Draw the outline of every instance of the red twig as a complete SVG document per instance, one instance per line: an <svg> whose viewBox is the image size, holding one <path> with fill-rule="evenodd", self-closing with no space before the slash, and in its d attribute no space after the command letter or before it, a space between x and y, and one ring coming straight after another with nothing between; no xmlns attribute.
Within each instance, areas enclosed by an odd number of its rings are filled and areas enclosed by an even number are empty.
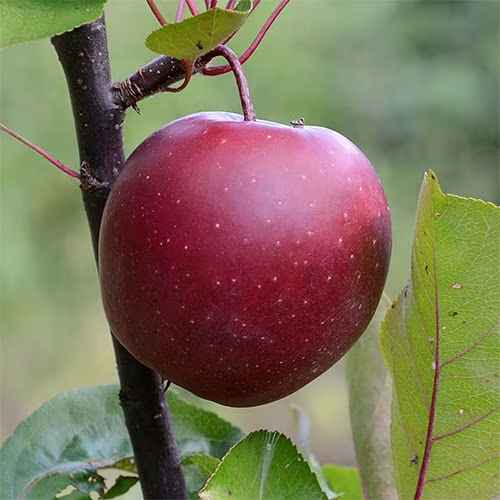
<svg viewBox="0 0 500 500"><path fill-rule="evenodd" d="M186 4L186 0L180 0L178 8L175 19L175 22L181 22L183 18L185 5Z"/></svg>
<svg viewBox="0 0 500 500"><path fill-rule="evenodd" d="M187 4L190 11L193 16L200 14L197 6L194 1L195 0L186 0L186 4Z"/></svg>
<svg viewBox="0 0 500 500"><path fill-rule="evenodd" d="M29 141L6 126L0 123L0 129L13 137L33 150L39 154L57 168L66 174L76 179L80 179L80 175L78 173L67 167L44 150L35 144Z"/></svg>
<svg viewBox="0 0 500 500"><path fill-rule="evenodd" d="M186 73L185 79L179 87L168 87L164 88L164 91L167 92L176 93L181 91L185 89L189 83L193 74L194 70L194 61L191 61L183 60L183 64L187 64Z"/></svg>
<svg viewBox="0 0 500 500"><path fill-rule="evenodd" d="M153 13L161 25L163 26L167 24L166 20L161 13L155 3L154 0L146 0L147 3Z"/></svg>
<svg viewBox="0 0 500 500"><path fill-rule="evenodd" d="M272 25L279 15L291 0L281 0L280 4L276 8L266 22L252 43L239 59L240 63L243 64L251 57ZM209 76L215 76L226 73L232 70L230 65L221 65L223 66L207 67L202 69L202 74ZM254 8L261 2L255 1Z"/></svg>

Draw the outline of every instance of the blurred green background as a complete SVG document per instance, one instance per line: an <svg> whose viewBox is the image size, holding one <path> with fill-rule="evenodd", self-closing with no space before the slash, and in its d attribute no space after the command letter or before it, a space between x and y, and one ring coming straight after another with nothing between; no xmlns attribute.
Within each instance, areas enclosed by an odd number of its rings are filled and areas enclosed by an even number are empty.
<svg viewBox="0 0 500 500"><path fill-rule="evenodd" d="M408 277L412 232L418 193L425 169L434 168L444 191L499 203L499 3L495 1L371 1L293 0L245 68L259 118L286 123L301 116L309 123L336 129L358 144L373 163L385 187L393 215L394 239L393 256L387 291L394 299ZM93 256L77 184L5 134L1 138L1 433L3 441L19 422L43 402L58 393L85 385L113 382L117 379L109 335L101 308ZM49 41L43 40L8 49L1 54L1 121L50 152L67 165L78 169L78 158L70 106L62 71ZM263 427L291 431L290 404L302 406L312 419L313 450L321 461L351 464L355 461L350 432L346 390L342 362L310 385L283 401L255 409L228 409L214 405L216 411L248 431ZM232 76L212 78L197 76L184 93L161 95L142 103L140 116L131 111L126 122L125 135L128 153L155 129L180 116L202 110L240 111L237 92ZM109 0L106 10L114 79L122 79L155 56L144 47L143 40L157 24L143 0ZM231 45L241 54L278 1L270 0L263 3ZM157 1L170 20L175 14L175 1Z"/></svg>

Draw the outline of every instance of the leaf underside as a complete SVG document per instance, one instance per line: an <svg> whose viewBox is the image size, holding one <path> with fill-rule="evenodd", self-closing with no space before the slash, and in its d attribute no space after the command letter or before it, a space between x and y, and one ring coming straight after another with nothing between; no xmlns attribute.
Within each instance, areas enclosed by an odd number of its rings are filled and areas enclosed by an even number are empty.
<svg viewBox="0 0 500 500"><path fill-rule="evenodd" d="M373 318L366 331L346 356L346 374L349 391L349 407L357 458L363 483L369 498L389 500L397 500L397 494L394 478L394 472L390 440L392 388L391 379L382 356L380 340L380 330L382 321L391 303L388 297L384 293Z"/></svg>
<svg viewBox="0 0 500 500"><path fill-rule="evenodd" d="M83 24L95 21L102 14L105 0L2 0L0 6L0 17L2 24L0 34L0 47L2 48L19 43L46 38L68 31Z"/></svg>
<svg viewBox="0 0 500 500"><path fill-rule="evenodd" d="M425 177L420 193L409 283L387 314L382 330L383 351L393 379L392 444L397 486L400 498L466 498L481 499L491 498L500 493L500 420L499 416L500 300L500 209L491 203L442 194L435 173L430 171Z"/></svg>
<svg viewBox="0 0 500 500"><path fill-rule="evenodd" d="M248 17L249 11L237 11L215 8L184 20L178 23L174 23L163 26L150 34L146 40L146 46L154 52L181 59L194 60L209 52L240 28Z"/></svg>

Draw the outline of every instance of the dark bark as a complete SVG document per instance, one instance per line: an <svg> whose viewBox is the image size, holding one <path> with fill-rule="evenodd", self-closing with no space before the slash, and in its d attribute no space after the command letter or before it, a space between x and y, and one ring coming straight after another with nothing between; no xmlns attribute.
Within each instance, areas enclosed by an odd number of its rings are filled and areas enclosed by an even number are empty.
<svg viewBox="0 0 500 500"><path fill-rule="evenodd" d="M95 255L97 260L99 231L104 207L113 183L125 160L122 132L124 109L111 80L105 21L101 19L53 38L52 41L64 70L71 98L81 163L82 196L90 228ZM172 429L161 377L137 361L113 338L113 342L121 387L120 396L140 478L143 495L146 499L181 499L188 498L183 474L179 463L180 459Z"/></svg>

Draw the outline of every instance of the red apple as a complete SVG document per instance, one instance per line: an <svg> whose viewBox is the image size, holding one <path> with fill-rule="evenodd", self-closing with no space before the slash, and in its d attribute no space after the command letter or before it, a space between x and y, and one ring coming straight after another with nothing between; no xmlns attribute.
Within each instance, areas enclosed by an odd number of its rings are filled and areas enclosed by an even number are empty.
<svg viewBox="0 0 500 500"><path fill-rule="evenodd" d="M390 211L380 182L370 162L352 142L334 131L314 126L287 126L264 121L245 121L241 115L226 113L199 113L173 121L146 139L129 157L110 195L104 215L100 238L100 280L107 319L118 340L139 360L170 381L206 399L230 406L253 406L271 402L295 392L325 371L344 355L365 330L377 306L387 275L391 246Z"/></svg>

